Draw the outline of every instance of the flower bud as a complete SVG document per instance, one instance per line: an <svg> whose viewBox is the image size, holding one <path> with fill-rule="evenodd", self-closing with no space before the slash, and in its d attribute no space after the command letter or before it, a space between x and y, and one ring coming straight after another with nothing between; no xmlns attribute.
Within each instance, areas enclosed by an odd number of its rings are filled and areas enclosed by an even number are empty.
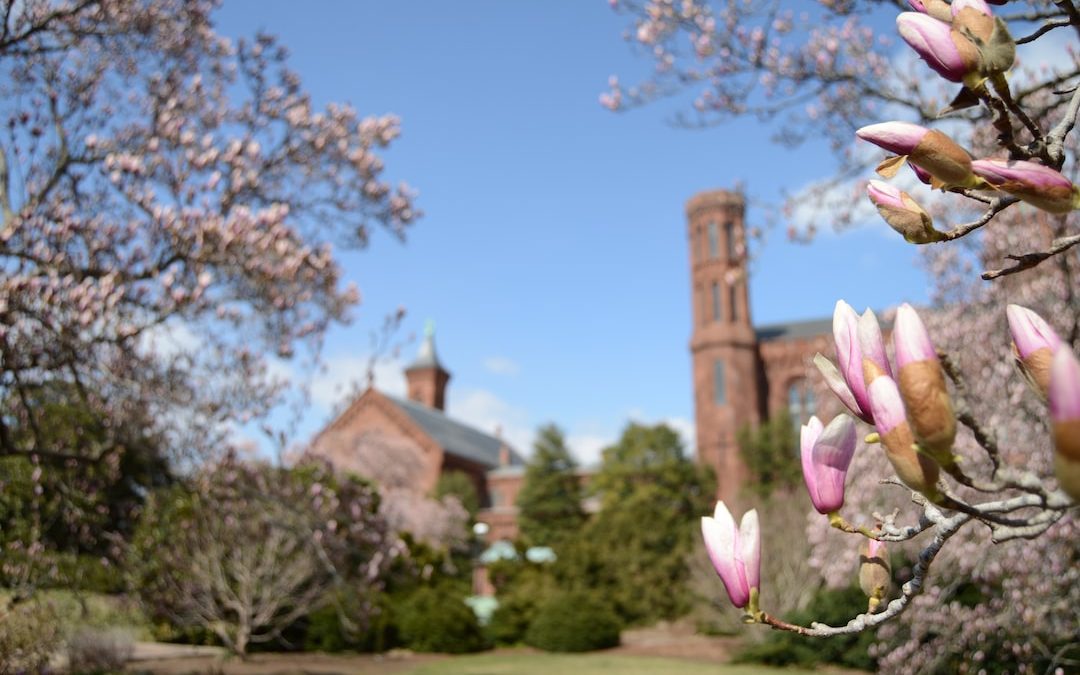
<svg viewBox="0 0 1080 675"><path fill-rule="evenodd" d="M801 462L804 480L814 508L821 514L835 513L843 506L846 476L856 447L856 433L854 420L846 414L836 416L824 429L817 416L811 417L809 423L801 428L800 438Z"/></svg>
<svg viewBox="0 0 1080 675"><path fill-rule="evenodd" d="M947 23L922 13L914 12L903 12L897 16L896 23L900 35L917 54L926 62L928 66L944 78L953 82L964 82L969 75L978 72L980 61L979 48L960 32Z"/></svg>
<svg viewBox="0 0 1080 675"><path fill-rule="evenodd" d="M899 308L894 329L894 345L897 363L899 388L914 435L924 450L931 453L938 462L947 466L953 463L951 450L956 434L956 422L941 365L929 336L918 315L910 305L906 303Z"/></svg>
<svg viewBox="0 0 1080 675"><path fill-rule="evenodd" d="M1055 472L1062 489L1076 501L1080 502L1080 362L1068 347L1062 347L1056 351L1051 364L1049 379L1048 397L1055 451Z"/></svg>
<svg viewBox="0 0 1080 675"><path fill-rule="evenodd" d="M859 583L862 590L869 597L869 612L875 612L887 595L891 585L891 567L885 543L869 538L861 548L860 553Z"/></svg>
<svg viewBox="0 0 1080 675"><path fill-rule="evenodd" d="M733 517L724 502L720 501L716 505L713 517L701 517L702 531L707 553L725 588L733 605L739 608L746 608L760 588L760 528L756 509L744 513L737 530Z"/></svg>
<svg viewBox="0 0 1080 675"><path fill-rule="evenodd" d="M1008 193L1036 207L1055 214L1064 214L1080 207L1080 189L1059 172L1049 167L1029 161L1013 160L984 159L971 162L971 168L973 172L995 188Z"/></svg>
<svg viewBox="0 0 1080 675"><path fill-rule="evenodd" d="M868 390L875 425L887 457L902 482L910 488L925 495L933 501L940 497L936 485L940 472L938 464L931 457L916 450L915 440L905 414L904 405L895 381L887 376L880 376L873 381Z"/></svg>
<svg viewBox="0 0 1080 675"><path fill-rule="evenodd" d="M878 376L885 375L892 377L892 371L886 353L879 323L876 316L872 310L868 309L858 318L857 335L862 357L863 380L867 388Z"/></svg>
<svg viewBox="0 0 1080 675"><path fill-rule="evenodd" d="M944 235L933 227L932 219L926 211L905 192L883 182L870 180L867 187L868 195L883 219L909 243L923 244L944 240Z"/></svg>
<svg viewBox="0 0 1080 675"><path fill-rule="evenodd" d="M1038 314L1022 306L1011 304L1007 307L1007 315L1010 332L1013 340L1013 350L1020 370L1035 391L1044 399L1047 395L1050 367L1053 355L1061 345L1062 341L1053 330Z"/></svg>
<svg viewBox="0 0 1080 675"><path fill-rule="evenodd" d="M953 187L978 187L982 183L972 172L972 162L969 154L942 132L909 123L892 121L865 126L856 131L857 137L902 156L917 164L931 176L931 185L936 188ZM888 160L878 168L887 177L895 172L892 163Z"/></svg>

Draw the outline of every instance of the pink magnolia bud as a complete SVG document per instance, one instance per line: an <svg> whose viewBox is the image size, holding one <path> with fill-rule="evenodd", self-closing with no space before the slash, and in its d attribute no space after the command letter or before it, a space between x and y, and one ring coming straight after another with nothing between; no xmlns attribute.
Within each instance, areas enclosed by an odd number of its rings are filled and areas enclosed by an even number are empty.
<svg viewBox="0 0 1080 675"><path fill-rule="evenodd" d="M888 459L902 482L910 488L927 496L933 501L939 496L936 486L939 475L939 465L930 457L916 450L914 437L906 416L903 402L896 384L890 376L880 376L873 381L868 390L875 426L879 434Z"/></svg>
<svg viewBox="0 0 1080 675"><path fill-rule="evenodd" d="M1013 160L984 159L971 162L972 171L991 185L1045 211L1057 214L1064 214L1080 207L1080 189L1059 172L1049 167L1029 161Z"/></svg>
<svg viewBox="0 0 1080 675"><path fill-rule="evenodd" d="M814 358L813 362L823 377L826 384L833 393L852 413L867 423L873 423L869 410L863 411L859 406L851 390L836 366L819 352Z"/></svg>
<svg viewBox="0 0 1080 675"><path fill-rule="evenodd" d="M1062 344L1060 338L1038 314L1022 306L1009 304L1006 311L1018 367L1038 394L1045 399L1047 395L1050 367L1053 355Z"/></svg>
<svg viewBox="0 0 1080 675"><path fill-rule="evenodd" d="M840 299L835 305L833 319L833 332L838 366L839 370L852 393L861 412L866 413L870 408L863 377L863 358L858 339L858 316L850 305Z"/></svg>
<svg viewBox="0 0 1080 675"><path fill-rule="evenodd" d="M905 12L897 15L896 24L901 36L932 69L945 79L954 82L963 82L968 75L977 72L980 60L978 47L947 23L922 13L914 12Z"/></svg>
<svg viewBox="0 0 1080 675"><path fill-rule="evenodd" d="M944 235L934 229L932 219L926 211L905 192L883 182L872 180L868 182L867 191L869 197L884 220L910 243L923 244L942 240Z"/></svg>
<svg viewBox="0 0 1080 675"><path fill-rule="evenodd" d="M801 428L801 461L804 479L814 508L821 514L829 514L837 512L843 506L846 475L856 447L856 432L854 420L845 413L834 418L824 429L816 416Z"/></svg>
<svg viewBox="0 0 1080 675"><path fill-rule="evenodd" d="M713 517L702 517L701 522L703 536L707 552L714 567L721 579L733 605L745 609L760 586L760 531L756 509L745 513L737 530L733 517L724 503L720 501L716 505Z"/></svg>
<svg viewBox="0 0 1080 675"><path fill-rule="evenodd" d="M869 597L869 611L874 612L885 598L891 585L891 567L885 543L869 538L861 548L860 555L859 584L862 590Z"/></svg>
<svg viewBox="0 0 1080 675"><path fill-rule="evenodd" d="M905 303L898 310L893 336L898 370L898 385L914 435L924 449L932 454L939 463L948 466L952 464L951 450L956 434L956 423L942 368L928 333L918 315L910 305Z"/></svg>
<svg viewBox="0 0 1080 675"><path fill-rule="evenodd" d="M977 187L981 182L972 172L970 155L962 148L941 132L910 123L893 121L874 124L862 127L856 133L857 137L909 159L928 173L933 187ZM885 176L896 172L890 159L878 168ZM886 165L891 171L886 174Z"/></svg>
<svg viewBox="0 0 1080 675"><path fill-rule="evenodd" d="M863 357L862 365L864 381L867 387L879 376L884 375L892 377L892 371L886 353L879 323L876 316L872 310L868 309L859 318L857 330L858 340Z"/></svg>
<svg viewBox="0 0 1080 675"><path fill-rule="evenodd" d="M1055 472L1062 489L1075 500L1080 502L1080 362L1068 347L1062 347L1056 351L1051 364L1049 379L1048 399L1055 450Z"/></svg>

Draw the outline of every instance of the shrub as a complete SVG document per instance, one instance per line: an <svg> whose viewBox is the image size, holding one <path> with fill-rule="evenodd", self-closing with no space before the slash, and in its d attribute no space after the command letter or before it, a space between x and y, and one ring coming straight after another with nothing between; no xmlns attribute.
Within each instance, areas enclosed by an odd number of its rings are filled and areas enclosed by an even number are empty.
<svg viewBox="0 0 1080 675"><path fill-rule="evenodd" d="M342 592L333 601L307 616L302 641L304 651L338 652L343 651L370 652L384 652L396 645L397 629L393 622L392 604L388 595L383 593L377 594L369 605L356 593Z"/></svg>
<svg viewBox="0 0 1080 675"><path fill-rule="evenodd" d="M134 646L131 634L123 629L111 629L103 630L88 628L82 628L74 632L67 642L68 670L72 673L84 674L109 673L122 670L132 655Z"/></svg>
<svg viewBox="0 0 1080 675"><path fill-rule="evenodd" d="M397 612L397 622L403 642L408 647L417 651L430 652L463 653L483 650L487 645L475 614L464 602L462 596L445 587L420 587L404 602Z"/></svg>
<svg viewBox="0 0 1080 675"><path fill-rule="evenodd" d="M808 637L789 632L773 631L761 643L748 647L735 656L734 662L753 662L776 666L795 666L810 667L820 664L831 664L865 670L874 670L877 662L869 653L869 647L875 643L874 631L864 631L856 634L833 637L826 639ZM805 609L790 614L785 619L797 624L808 625L812 620L832 625L841 625L857 614L866 611L867 599L858 588L851 587L843 590L822 589L813 598Z"/></svg>
<svg viewBox="0 0 1080 675"><path fill-rule="evenodd" d="M0 675L41 672L45 670L60 639L60 623L59 618L51 606L37 601L30 601L0 609Z"/></svg>
<svg viewBox="0 0 1080 675"><path fill-rule="evenodd" d="M581 652L613 647L619 644L620 623L614 610L610 605L587 593L563 593L554 596L542 604L526 634L526 644L548 651L571 652Z"/></svg>
<svg viewBox="0 0 1080 675"><path fill-rule="evenodd" d="M555 589L555 582L549 570L540 565L517 562L505 562L492 565L491 569L499 568L503 582L496 597L499 603L486 628L488 637L497 644L506 645L513 645L524 641L528 629L544 601L551 596Z"/></svg>

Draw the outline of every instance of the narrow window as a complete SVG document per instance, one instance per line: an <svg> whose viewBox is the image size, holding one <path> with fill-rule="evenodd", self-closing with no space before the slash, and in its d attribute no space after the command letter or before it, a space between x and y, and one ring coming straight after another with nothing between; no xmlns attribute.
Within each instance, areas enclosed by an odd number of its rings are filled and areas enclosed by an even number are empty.
<svg viewBox="0 0 1080 675"><path fill-rule="evenodd" d="M737 305L736 282L728 285L729 305L729 309L731 317L731 321L734 322L738 321L738 303Z"/></svg>
<svg viewBox="0 0 1080 675"><path fill-rule="evenodd" d="M719 242L718 241L718 230L716 222L710 222L708 225L708 236L709 252L710 258L714 259L718 257Z"/></svg>
<svg viewBox="0 0 1080 675"><path fill-rule="evenodd" d="M713 282L711 287L712 305L712 315L713 321L721 321L721 301L719 285L717 282Z"/></svg>
<svg viewBox="0 0 1080 675"><path fill-rule="evenodd" d="M816 401L812 390L805 379L795 381L789 385L788 394L788 411L793 425L797 427L806 422L815 411Z"/></svg>
<svg viewBox="0 0 1080 675"><path fill-rule="evenodd" d="M702 261L703 257L703 230L701 226L697 226L695 235L693 236L694 254L694 260L698 262Z"/></svg>
<svg viewBox="0 0 1080 675"><path fill-rule="evenodd" d="M696 288L696 292L695 296L697 300L698 317L699 325L705 325L707 322L707 305L703 287L699 284Z"/></svg>
<svg viewBox="0 0 1080 675"><path fill-rule="evenodd" d="M730 260L736 260L736 242L735 237L734 224L729 221L724 224L727 253L727 258Z"/></svg>
<svg viewBox="0 0 1080 675"><path fill-rule="evenodd" d="M715 403L719 405L726 405L726 388L724 362L720 360L714 360L714 395Z"/></svg>

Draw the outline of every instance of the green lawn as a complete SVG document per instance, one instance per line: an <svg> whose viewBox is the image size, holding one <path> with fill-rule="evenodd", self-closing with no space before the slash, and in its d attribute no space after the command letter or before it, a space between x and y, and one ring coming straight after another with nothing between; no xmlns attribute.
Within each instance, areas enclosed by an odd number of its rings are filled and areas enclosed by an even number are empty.
<svg viewBox="0 0 1080 675"><path fill-rule="evenodd" d="M771 674L798 675L815 673L809 670L779 669L747 665L726 665L667 658L627 656L600 654L576 654L572 655L531 653L513 654L506 653L456 657L422 666L410 671L408 675L549 675L553 673L584 675L617 673L628 675L761 675Z"/></svg>

